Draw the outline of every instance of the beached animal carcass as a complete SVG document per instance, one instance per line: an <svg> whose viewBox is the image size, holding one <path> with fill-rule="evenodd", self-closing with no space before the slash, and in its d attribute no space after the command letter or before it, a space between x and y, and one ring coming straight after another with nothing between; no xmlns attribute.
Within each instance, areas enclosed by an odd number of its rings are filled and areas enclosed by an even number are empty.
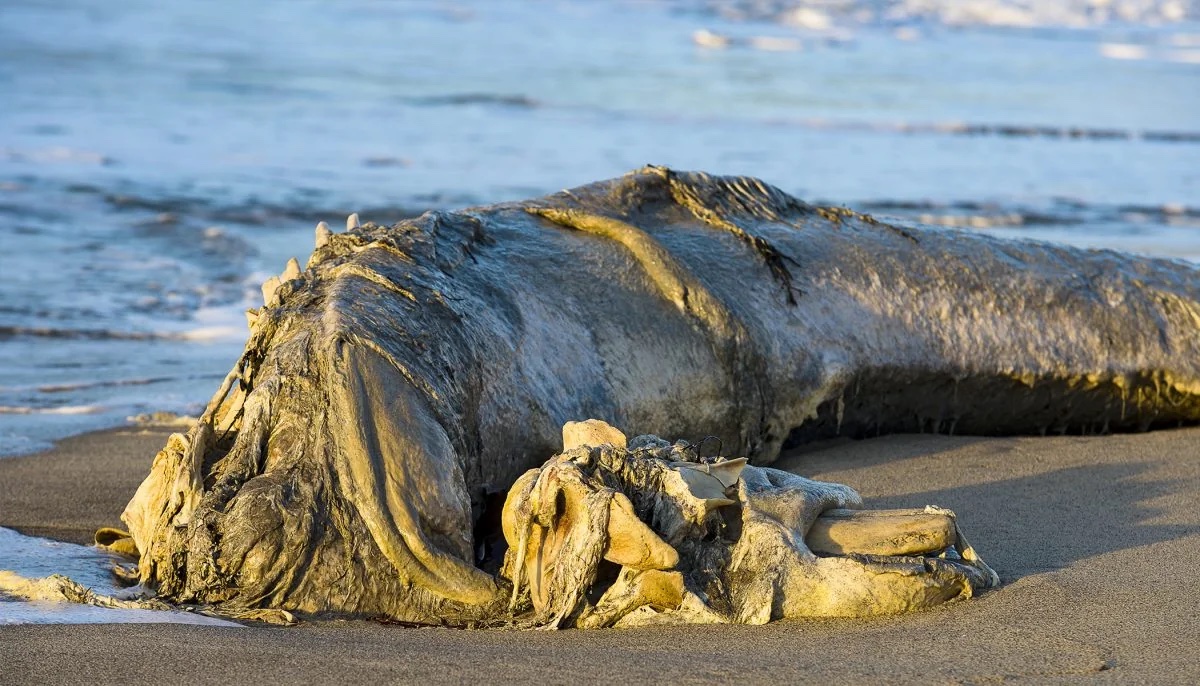
<svg viewBox="0 0 1200 686"><path fill-rule="evenodd" d="M854 492L765 468L787 442L908 431L991 434L1141 430L1200 420L1200 289L1195 268L1181 263L945 231L906 230L842 208L810 206L754 178L713 176L648 167L619 178L523 202L424 215L389 227L352 221L344 234L321 225L306 270L295 263L264 286L265 306L249 314L251 334L244 353L193 430L172 437L123 515L140 556L139 577L162 598L229 609L279 608L310 615L383 616L402 621L464 625L512 621L561 627L659 621L763 621L786 616L880 614L926 607L997 583L942 510L859 516ZM675 444L597 424L564 426L595 417L625 431L693 441ZM750 460L703 459L697 443L711 435L707 451Z"/></svg>

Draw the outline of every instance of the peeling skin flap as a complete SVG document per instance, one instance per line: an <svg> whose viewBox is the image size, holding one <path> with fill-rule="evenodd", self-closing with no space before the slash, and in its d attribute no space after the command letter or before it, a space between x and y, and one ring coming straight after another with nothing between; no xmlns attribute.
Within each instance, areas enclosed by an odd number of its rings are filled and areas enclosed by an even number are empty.
<svg viewBox="0 0 1200 686"><path fill-rule="evenodd" d="M426 587L445 597L467 603L487 602L497 596L493 579L471 564L471 511L462 473L449 441L411 385L377 353L356 345L342 346L342 371L347 377L339 386L337 414L344 422L340 435L341 455L337 467L347 502L353 502L373 538L403 580Z"/></svg>

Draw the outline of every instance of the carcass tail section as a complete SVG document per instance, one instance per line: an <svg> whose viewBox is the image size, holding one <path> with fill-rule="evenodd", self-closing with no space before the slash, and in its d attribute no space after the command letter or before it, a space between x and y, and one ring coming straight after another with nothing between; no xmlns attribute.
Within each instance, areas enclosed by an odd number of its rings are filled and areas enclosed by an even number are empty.
<svg viewBox="0 0 1200 686"><path fill-rule="evenodd" d="M845 239L830 250L830 262L840 269L826 280L824 311L831 313L813 348L839 351L824 375L832 381L821 387L816 415L792 432L792 443L839 435L864 436L911 431L988 435L1135 431L1200 422L1200 280L1195 268L1181 263L1049 245L1014 242L956 232L922 233L920 246L881 255L859 250Z"/></svg>
<svg viewBox="0 0 1200 686"><path fill-rule="evenodd" d="M898 369L868 369L852 377L819 405L810 419L791 431L786 444L792 446L835 437L865 438L894 433L934 433L950 435L1099 434L1175 427L1200 421L1200 384L1162 372L1119 374L1082 374L1070 376L993 373L989 374L955 375L938 370Z"/></svg>
<svg viewBox="0 0 1200 686"><path fill-rule="evenodd" d="M647 166L620 179L562 192L546 200L570 213L638 226L671 260L639 257L646 264L676 266L740 322L738 356L726 358L744 396L742 426L753 426L762 435L788 433L789 397L796 399L807 418L791 439L922 430L982 434L1093 432L1145 429L1200 421L1200 293L1194 266L1049 245L1032 245L958 232L905 230L848 209L810 206L755 178L714 176ZM766 308L776 320L798 324L786 331L758 315L770 301L758 298L759 310L744 306L754 287L727 283L734 270L698 269L706 256L687 252L702 244L696 222L736 237L759 255L766 268L748 278L784 282L792 307ZM798 372L803 360L770 358L780 336L800 337L789 349L828 353L832 361L810 378ZM797 374L813 384L794 394L779 388L767 369ZM764 410L759 425L748 414L760 405ZM793 280L812 292L800 298Z"/></svg>

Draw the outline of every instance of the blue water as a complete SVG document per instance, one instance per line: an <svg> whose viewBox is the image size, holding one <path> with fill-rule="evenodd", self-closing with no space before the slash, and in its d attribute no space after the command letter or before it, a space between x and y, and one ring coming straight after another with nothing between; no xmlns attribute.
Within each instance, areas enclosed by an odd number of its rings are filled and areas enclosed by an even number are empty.
<svg viewBox="0 0 1200 686"><path fill-rule="evenodd" d="M66 434L113 425L144 412L196 412L237 356L246 332L241 310L258 304L258 284L294 255L307 256L316 220L339 224L348 212L389 223L428 209L527 197L615 175L646 163L756 175L808 200L844 204L895 219L1200 260L1200 7L1181 1L864 0L856 3L744 0L410 2L273 0L192 2L3 0L0 17L0 454L32 451Z"/></svg>

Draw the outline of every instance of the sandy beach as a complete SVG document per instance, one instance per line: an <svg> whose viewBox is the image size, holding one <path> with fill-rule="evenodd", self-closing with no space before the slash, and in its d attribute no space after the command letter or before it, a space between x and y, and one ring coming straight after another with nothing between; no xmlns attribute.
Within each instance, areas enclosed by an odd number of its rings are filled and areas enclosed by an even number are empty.
<svg viewBox="0 0 1200 686"><path fill-rule="evenodd" d="M627 681L724 682L980 683L1013 680L1044 682L1091 680L1124 683L1195 683L1200 677L1200 606L1193 588L1200 559L1200 428L1145 434L1096 437L990 438L905 435L824 445L789 454L775 465L812 477L851 484L862 492L869 507L904 507L936 504L954 509L975 546L1002 577L1005 585L976 599L916 615L865 621L782 622L761 627L713 626L669 629L532 632L415 629L364 622L308 624L293 628L225 628L171 625L0 626L0 683L77 683L81 675L92 681L134 683L251 681L263 684L319 681L461 683L528 681L566 683ZM0 459L0 525L39 535L85 543L95 527L119 524L118 515L165 439L166 432L122 429L68 438L46 454Z"/></svg>

